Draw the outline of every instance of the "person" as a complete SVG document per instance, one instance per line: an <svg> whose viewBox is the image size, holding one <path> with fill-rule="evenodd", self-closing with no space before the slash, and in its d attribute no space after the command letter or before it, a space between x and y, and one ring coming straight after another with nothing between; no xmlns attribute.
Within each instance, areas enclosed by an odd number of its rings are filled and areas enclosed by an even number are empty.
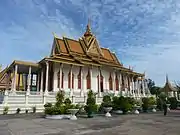
<svg viewBox="0 0 180 135"><path fill-rule="evenodd" d="M163 104L164 116L168 115L167 114L167 108L166 99Z"/></svg>

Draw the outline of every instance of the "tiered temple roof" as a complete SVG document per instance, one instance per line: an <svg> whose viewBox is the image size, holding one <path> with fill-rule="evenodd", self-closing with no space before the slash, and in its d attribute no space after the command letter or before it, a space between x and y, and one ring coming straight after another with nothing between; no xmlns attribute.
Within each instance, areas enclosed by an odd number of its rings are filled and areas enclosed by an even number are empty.
<svg viewBox="0 0 180 135"><path fill-rule="evenodd" d="M171 92L173 92L174 90L174 92L178 90L174 87L173 87L169 81L167 74L166 76L166 82L164 86L161 90L161 91L166 93Z"/></svg>
<svg viewBox="0 0 180 135"><path fill-rule="evenodd" d="M99 66L109 66L123 71L129 73L134 74L132 75L144 76L144 74L139 74L141 73L134 72L130 69L129 68L125 68L118 59L115 53L111 52L108 48L101 48L96 38L92 33L90 27L89 23L83 36L77 40L71 39L66 37L60 38L55 35L54 34L54 38L53 47L52 48L50 57L46 58L46 60L58 62L62 62L66 63L71 64L82 66L86 65Z"/></svg>

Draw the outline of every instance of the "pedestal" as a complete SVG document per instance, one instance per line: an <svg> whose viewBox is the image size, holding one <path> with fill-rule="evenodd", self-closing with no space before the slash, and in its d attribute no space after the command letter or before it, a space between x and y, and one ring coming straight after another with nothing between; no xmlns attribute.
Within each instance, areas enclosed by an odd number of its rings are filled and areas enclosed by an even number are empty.
<svg viewBox="0 0 180 135"><path fill-rule="evenodd" d="M136 109L134 113L136 114L139 114L139 111L137 110Z"/></svg>
<svg viewBox="0 0 180 135"><path fill-rule="evenodd" d="M107 117L111 117L111 114L109 113L112 109L112 107L104 107L105 112L106 112L105 116Z"/></svg>
<svg viewBox="0 0 180 135"><path fill-rule="evenodd" d="M80 110L78 109L67 109L70 111L71 115L70 120L77 120L77 117L74 115Z"/></svg>

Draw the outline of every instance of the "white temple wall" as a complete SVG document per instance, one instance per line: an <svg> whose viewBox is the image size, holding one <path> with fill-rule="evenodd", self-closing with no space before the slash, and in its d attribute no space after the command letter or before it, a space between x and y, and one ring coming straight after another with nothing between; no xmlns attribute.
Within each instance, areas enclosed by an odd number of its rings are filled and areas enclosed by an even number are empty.
<svg viewBox="0 0 180 135"><path fill-rule="evenodd" d="M107 67L103 67L102 69L101 67L101 73L103 77L103 88L104 90L108 90L109 88L109 79L110 71L112 74L112 79L113 77L113 70ZM94 92L98 92L98 81L97 77L99 73L99 71L98 67L94 67L96 66L92 67L92 73L91 88ZM62 72L64 73L64 89L66 90L70 89L68 87L68 75L70 71L71 66L66 64L63 64ZM54 91L59 91L59 88L57 88L58 84L58 78L57 73L59 72L60 68L60 64L56 63L54 65L54 81L53 85ZM82 84L82 90L86 91L87 90L87 86L86 75L87 77L89 67L88 66L84 66L82 70L82 81L81 86ZM79 66L73 66L72 71L72 72L74 75L74 90L78 90L78 76L80 68ZM80 92L80 89L79 90Z"/></svg>

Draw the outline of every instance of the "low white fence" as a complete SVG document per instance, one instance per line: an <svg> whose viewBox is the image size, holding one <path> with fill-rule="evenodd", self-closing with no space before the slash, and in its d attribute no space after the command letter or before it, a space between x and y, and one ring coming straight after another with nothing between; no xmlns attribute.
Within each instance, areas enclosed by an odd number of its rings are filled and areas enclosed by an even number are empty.
<svg viewBox="0 0 180 135"><path fill-rule="evenodd" d="M2 114L4 107L8 106L9 108L9 113L15 113L17 109L18 108L19 108L23 111L20 112L25 112L26 108L27 109L30 111L32 111L32 107L36 107L37 111L38 112L42 112L44 109L44 104L48 102L54 104L56 101L56 96L57 92L46 92L48 93L32 92L28 93L24 91L6 91L0 93L0 114ZM74 96L70 96L70 93L66 93L65 96L65 98L69 98L73 104L85 104L87 99L87 93L84 93L84 95L80 92L76 92L72 94ZM96 96L96 102L97 104L101 104L103 96L103 95L110 94L108 93L101 93L99 97L98 93ZM122 96L133 97L136 99L139 99L143 97L148 97L148 95L131 95L127 94ZM115 94L110 93L113 95ZM151 96L150 94L149 96Z"/></svg>
<svg viewBox="0 0 180 135"><path fill-rule="evenodd" d="M0 93L0 114L2 114L5 106L9 107L9 113L15 113L18 107L19 108L23 111L20 111L24 113L27 108L30 111L32 111L32 107L36 107L36 108L38 112L42 112L44 109L44 104L48 102L54 104L56 101L56 96L57 92L39 93L41 92L32 92L28 93L23 91L16 91L14 92L10 91L6 91L2 93ZM69 98L72 102L74 104L85 104L87 99L87 96L81 96L80 94L76 94L72 96L70 96L66 94L65 97L65 98ZM102 99L102 97L98 97L97 95L96 99L96 103L99 104L101 103Z"/></svg>

